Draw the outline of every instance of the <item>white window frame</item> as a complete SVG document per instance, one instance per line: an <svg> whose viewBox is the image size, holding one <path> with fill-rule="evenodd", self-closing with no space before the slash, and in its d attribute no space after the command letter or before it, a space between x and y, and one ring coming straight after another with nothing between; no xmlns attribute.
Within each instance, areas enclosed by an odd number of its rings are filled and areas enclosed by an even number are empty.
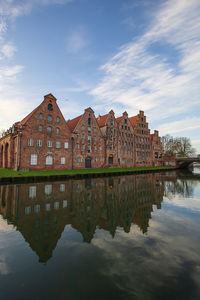
<svg viewBox="0 0 200 300"><path fill-rule="evenodd" d="M47 146L48 148L52 148L53 146L52 140L47 140Z"/></svg>
<svg viewBox="0 0 200 300"><path fill-rule="evenodd" d="M65 165L66 163L66 158L65 157L61 157L61 165Z"/></svg>
<svg viewBox="0 0 200 300"><path fill-rule="evenodd" d="M52 192L52 184L48 184L46 185L45 186L45 193L46 195L50 195Z"/></svg>
<svg viewBox="0 0 200 300"><path fill-rule="evenodd" d="M29 186L29 198L33 199L34 198L36 197L36 191L37 187L35 186Z"/></svg>
<svg viewBox="0 0 200 300"><path fill-rule="evenodd" d="M30 159L30 165L37 165L38 163L38 155L36 154L31 154Z"/></svg>
<svg viewBox="0 0 200 300"><path fill-rule="evenodd" d="M43 140L41 139L37 139L37 147L42 147L43 144Z"/></svg>
<svg viewBox="0 0 200 300"><path fill-rule="evenodd" d="M53 165L53 157L49 155L47 156L46 157L46 165Z"/></svg>
<svg viewBox="0 0 200 300"><path fill-rule="evenodd" d="M69 143L68 142L64 142L64 149L68 149L69 147Z"/></svg>
<svg viewBox="0 0 200 300"><path fill-rule="evenodd" d="M34 139L32 138L28 138L28 143L27 141L28 145L29 146L31 147L34 146Z"/></svg>
<svg viewBox="0 0 200 300"><path fill-rule="evenodd" d="M56 141L56 149L60 149L61 147L61 142L60 141Z"/></svg>

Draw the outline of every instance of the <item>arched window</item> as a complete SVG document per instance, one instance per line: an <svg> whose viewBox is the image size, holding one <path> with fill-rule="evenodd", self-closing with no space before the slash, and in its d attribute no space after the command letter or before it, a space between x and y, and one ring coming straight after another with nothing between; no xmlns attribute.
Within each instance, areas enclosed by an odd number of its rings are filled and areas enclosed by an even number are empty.
<svg viewBox="0 0 200 300"><path fill-rule="evenodd" d="M53 110L53 106L50 102L48 105L48 110L52 111Z"/></svg>
<svg viewBox="0 0 200 300"><path fill-rule="evenodd" d="M47 118L47 120L51 122L53 118L52 119L52 115L48 115Z"/></svg>
<svg viewBox="0 0 200 300"><path fill-rule="evenodd" d="M53 127L49 126L47 128L47 133L51 133L52 132L52 128Z"/></svg>
<svg viewBox="0 0 200 300"><path fill-rule="evenodd" d="M53 157L49 155L46 157L46 165L53 165Z"/></svg>

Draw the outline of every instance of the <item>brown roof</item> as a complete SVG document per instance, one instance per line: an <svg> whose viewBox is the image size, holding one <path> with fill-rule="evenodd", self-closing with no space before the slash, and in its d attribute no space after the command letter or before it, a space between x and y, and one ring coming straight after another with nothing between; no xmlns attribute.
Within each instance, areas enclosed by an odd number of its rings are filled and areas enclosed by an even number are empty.
<svg viewBox="0 0 200 300"><path fill-rule="evenodd" d="M68 121L67 124L71 131L72 132L73 132L79 121L83 115L81 115L73 119Z"/></svg>
<svg viewBox="0 0 200 300"><path fill-rule="evenodd" d="M116 122L119 123L122 118L122 116L117 118L116 117Z"/></svg>
<svg viewBox="0 0 200 300"><path fill-rule="evenodd" d="M99 127L101 127L105 126L105 123L109 114L105 114L107 115L100 116L99 115L97 119L96 117L96 119L98 123Z"/></svg>
<svg viewBox="0 0 200 300"><path fill-rule="evenodd" d="M138 116L134 116L129 118L130 122L134 128L136 125L136 121L139 120L139 116L137 115Z"/></svg>

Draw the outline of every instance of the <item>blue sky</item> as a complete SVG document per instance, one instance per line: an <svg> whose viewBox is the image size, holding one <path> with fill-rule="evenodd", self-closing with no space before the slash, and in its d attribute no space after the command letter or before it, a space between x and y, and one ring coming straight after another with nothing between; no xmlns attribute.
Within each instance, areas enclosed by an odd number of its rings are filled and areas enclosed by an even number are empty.
<svg viewBox="0 0 200 300"><path fill-rule="evenodd" d="M20 120L42 101L44 95L51 92L58 99L58 103L66 119L72 118L82 113L86 107L91 106L94 110L96 115L107 113L110 109L114 110L117 117L126 110L130 116L137 114L139 110L144 110L152 130L158 129L161 135L170 134L174 136L189 136L194 146L200 154L200 4L199 0L92 0L0 0L0 129L7 129L16 121Z"/></svg>

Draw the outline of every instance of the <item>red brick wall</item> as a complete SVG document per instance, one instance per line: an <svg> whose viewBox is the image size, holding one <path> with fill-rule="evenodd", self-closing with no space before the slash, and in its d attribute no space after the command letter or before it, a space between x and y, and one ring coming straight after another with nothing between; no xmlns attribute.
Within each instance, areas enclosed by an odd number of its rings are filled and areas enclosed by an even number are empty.
<svg viewBox="0 0 200 300"><path fill-rule="evenodd" d="M71 169L71 133L61 112L59 108L56 103L56 98L49 96L47 96L31 117L26 123L24 127L21 131L22 132L21 145L21 152L20 169L28 168L31 170L37 170L60 169ZM37 165L31 165L30 160L31 154L38 154L38 161ZM46 158L48 155L53 157L53 165L46 165ZM28 141L29 137L33 139L33 146L28 146ZM37 141L38 139L42 140L42 147L37 147ZM56 142L61 142L61 148L59 149L56 148ZM62 165L61 162L61 157L65 157L66 163ZM47 127L52 127L52 133L47 133ZM47 141L52 141L52 147L47 147ZM68 142L68 149L64 149L64 142ZM52 103L53 110L48 110L48 105ZM48 115L52 116L52 121L48 121ZM43 116L43 119L38 118L41 112ZM39 126L42 126L42 132L39 131ZM56 133L56 128L59 128L59 134ZM57 122L57 117L61 118L60 119L60 123Z"/></svg>
<svg viewBox="0 0 200 300"><path fill-rule="evenodd" d="M73 134L73 167L77 169L85 168L85 162L86 158L91 158L91 168L99 168L104 166L104 159L105 155L104 140L102 134L95 117L93 110L89 108L85 110L85 111L82 117L75 128ZM88 125L88 118L92 119L91 120L91 126Z"/></svg>

